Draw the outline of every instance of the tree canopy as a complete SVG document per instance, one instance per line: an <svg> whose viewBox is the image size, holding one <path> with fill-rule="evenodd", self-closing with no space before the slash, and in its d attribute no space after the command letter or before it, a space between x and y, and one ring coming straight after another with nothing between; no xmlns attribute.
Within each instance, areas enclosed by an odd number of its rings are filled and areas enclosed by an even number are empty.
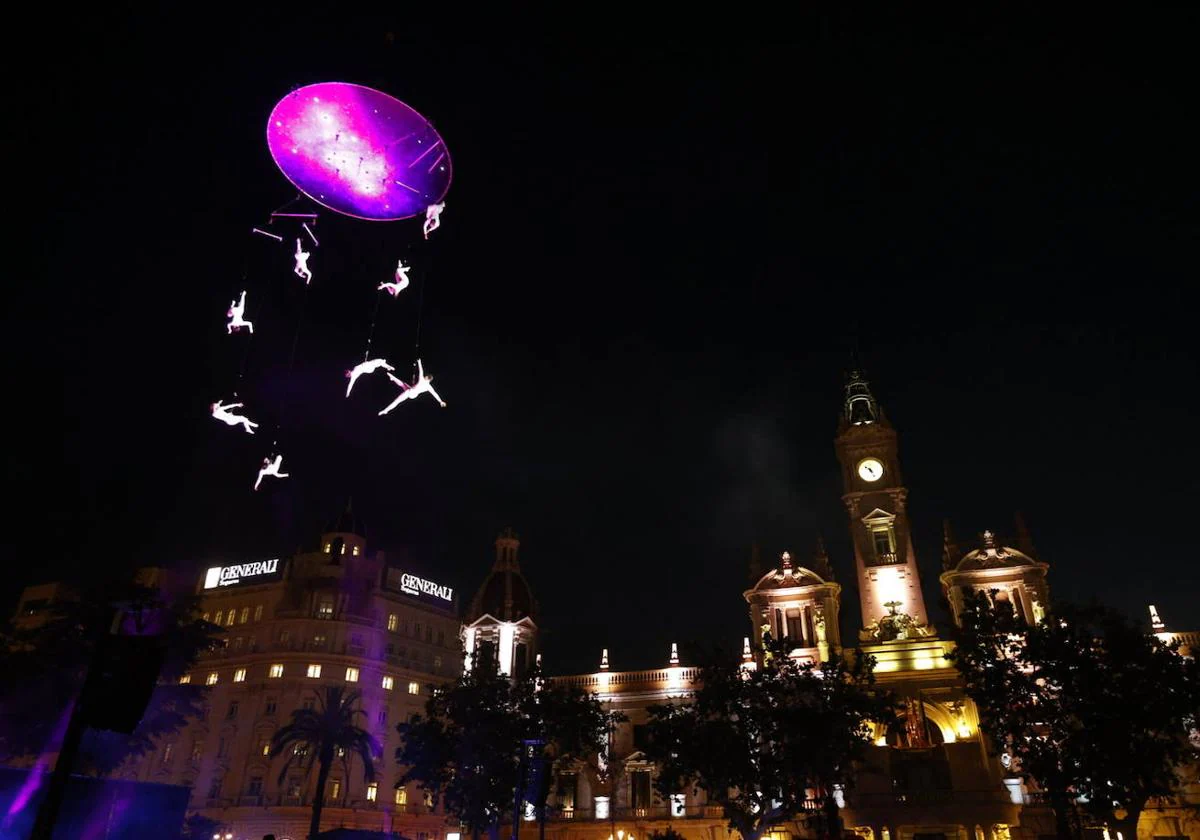
<svg viewBox="0 0 1200 840"><path fill-rule="evenodd" d="M1013 770L1038 786L1054 809L1059 837L1074 837L1079 830L1073 818L1078 804L1097 821L1121 827L1125 837L1136 837L1136 822L1151 799L1179 791L1181 767L1200 758L1193 734L1200 723L1200 672L1195 661L1179 656L1174 648L1110 609L1056 604L1052 613L1034 627L1016 623L1009 614L993 612L981 595L967 600L951 658L964 677L967 692L980 709L981 725L996 750L1007 755Z"/></svg>
<svg viewBox="0 0 1200 840"><path fill-rule="evenodd" d="M538 762L585 756L601 748L611 722L596 697L573 687L542 679L539 672L514 680L498 673L494 664L482 660L452 684L434 688L426 704L425 714L396 726L402 738L395 758L406 770L398 785L415 782L475 834L497 824L514 803L514 789L525 788L525 800L539 808L544 807L547 790L545 782L534 792L522 778L523 757ZM548 781L548 767L540 778Z"/></svg>
<svg viewBox="0 0 1200 840"><path fill-rule="evenodd" d="M850 662L838 659L819 665L803 664L786 655L790 644L785 640L771 644L767 663L758 670L746 670L736 661L725 661L703 668L701 686L685 701L649 707L650 721L647 756L660 764L655 784L664 798L693 786L705 790L709 802L722 804L730 826L748 840L754 840L774 826L801 817L814 821L818 830L831 836L838 834L836 792L852 787L854 765L866 755L873 722L889 723L896 717L891 697L873 688L873 659L856 651Z"/></svg>
<svg viewBox="0 0 1200 840"><path fill-rule="evenodd" d="M142 668L139 677L157 681L141 714L133 733L117 732L96 726L85 731L74 769L102 774L116 769L124 759L152 750L157 740L176 731L202 711L207 686L178 683L201 652L216 645L220 629L200 619L196 596L169 597L156 587L123 576L83 580L64 586L44 615L27 624L19 619L6 624L0 634L0 667L6 675L0 694L2 713L0 752L5 756L35 755L51 746L90 669L112 668L116 641L132 639L151 642L140 650L154 650L153 662L124 662L123 667ZM94 674L89 684L97 688L89 714L102 717L105 707L130 705L129 686L106 685L102 674ZM135 652L122 654L126 660L139 655ZM157 674L145 670L158 665Z"/></svg>
<svg viewBox="0 0 1200 840"><path fill-rule="evenodd" d="M324 807L326 782L336 758L357 755L362 759L364 777L368 783L375 779L374 759L381 754L381 746L371 734L357 724L358 717L364 714L359 707L360 694L339 685L328 685L316 694L317 703L314 708L305 707L291 711L292 721L276 731L271 740L270 754L272 758L282 754L287 755L279 773L279 783L283 782L294 762L308 773L315 764L318 770L316 794L313 799L309 836L315 838L320 830L321 813Z"/></svg>

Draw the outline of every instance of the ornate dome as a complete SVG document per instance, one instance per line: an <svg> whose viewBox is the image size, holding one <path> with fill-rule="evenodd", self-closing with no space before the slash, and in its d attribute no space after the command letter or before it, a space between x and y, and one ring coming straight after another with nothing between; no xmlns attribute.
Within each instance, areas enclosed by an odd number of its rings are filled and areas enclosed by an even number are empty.
<svg viewBox="0 0 1200 840"><path fill-rule="evenodd" d="M993 533L988 531L983 534L983 546L964 555L955 566L955 571L970 571L984 569L1043 565L1018 549L998 544Z"/></svg>
<svg viewBox="0 0 1200 840"><path fill-rule="evenodd" d="M496 540L496 559L492 569L472 600L467 619L468 623L486 614L502 621L516 621L528 617L536 620L538 609L529 584L520 572L517 556L520 542L510 528L506 529Z"/></svg>
<svg viewBox="0 0 1200 840"><path fill-rule="evenodd" d="M791 556L788 552L784 552L781 558L781 567L770 571L758 580L751 591L760 591L819 585L823 585L832 580L832 576L828 575L824 578L817 573L807 568L793 565ZM824 556L823 544L819 543L818 554L816 559L819 563ZM825 558L827 572L827 558Z"/></svg>

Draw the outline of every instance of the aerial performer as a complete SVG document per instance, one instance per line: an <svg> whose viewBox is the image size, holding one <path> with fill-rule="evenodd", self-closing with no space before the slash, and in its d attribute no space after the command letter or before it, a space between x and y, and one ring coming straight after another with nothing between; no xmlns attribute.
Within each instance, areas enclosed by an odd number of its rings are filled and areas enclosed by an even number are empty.
<svg viewBox="0 0 1200 840"><path fill-rule="evenodd" d="M428 239L430 233L440 227L440 216L445 208L445 202L443 201L429 205L426 209L426 218L423 227L424 238Z"/></svg>
<svg viewBox="0 0 1200 840"><path fill-rule="evenodd" d="M306 281L306 285L309 284L312 278L312 274L307 264L310 253L303 250L301 239L297 238L296 243L295 264L294 273Z"/></svg>
<svg viewBox="0 0 1200 840"><path fill-rule="evenodd" d="M235 331L239 331L242 327L246 327L253 334L253 323L243 318L245 307L246 291L242 290L239 301L233 301L227 313L230 320L227 325L227 334L231 334Z"/></svg>
<svg viewBox="0 0 1200 840"><path fill-rule="evenodd" d="M418 372L417 381L411 385L393 376L389 371L388 378L401 388L401 392L394 401L378 413L381 416L387 414L404 401L414 399L425 393L429 394L444 408L446 404L432 387L431 382L432 378L424 374L422 363L418 358Z"/></svg>
<svg viewBox="0 0 1200 840"><path fill-rule="evenodd" d="M393 297L397 296L399 292L408 287L410 282L408 274L412 266L404 266L403 260L399 260L395 273L395 282L390 283L386 282L379 285L376 290L385 290Z"/></svg>
<svg viewBox="0 0 1200 840"><path fill-rule="evenodd" d="M354 384L361 375L372 373L380 369L387 371L393 371L396 369L383 358L378 358L365 361L356 365L353 369L346 371L346 376L350 380L347 387L346 396L349 397Z"/></svg>
<svg viewBox="0 0 1200 840"><path fill-rule="evenodd" d="M235 413L230 410L243 407L243 403L224 404L220 400L212 404L211 409L212 416L220 421L232 426L242 425L247 434L254 434L254 430L258 425L244 416Z"/></svg>
<svg viewBox="0 0 1200 840"><path fill-rule="evenodd" d="M289 474L280 472L282 459L282 455L276 455L273 459L268 457L263 460L263 465L259 470L257 479L254 485L254 490L257 491L263 478L269 476L279 478L284 478L289 477Z"/></svg>

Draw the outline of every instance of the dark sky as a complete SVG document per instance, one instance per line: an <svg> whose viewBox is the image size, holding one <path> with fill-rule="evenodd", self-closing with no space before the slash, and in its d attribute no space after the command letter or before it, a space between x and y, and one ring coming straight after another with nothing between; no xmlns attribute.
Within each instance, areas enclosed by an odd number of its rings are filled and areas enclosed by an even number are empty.
<svg viewBox="0 0 1200 840"><path fill-rule="evenodd" d="M9 202L21 208L7 271L9 559L6 604L22 584L101 564L202 565L290 553L352 497L373 544L470 595L490 566L495 533L510 524L522 535L522 564L542 604L548 662L556 670L591 668L606 645L616 668L660 665L672 640L738 644L748 625L742 599L751 542L807 558L822 531L845 590L846 625L857 625L857 600L832 437L853 347L901 436L901 451L927 599L935 601L942 517L951 517L964 544L985 527L1008 532L1014 510L1024 511L1058 597L1098 598L1141 616L1152 601L1174 627L1200 627L1197 523L1196 289L1200 248L1200 115L1193 88L1195 16L1109 19L864 17L760 22L794 41L741 40L717 27L664 39L626 27L527 31L525 37L362 17L349 24L279 9L221 22L83 18L29 35L39 54L10 113ZM296 194L268 157L263 128L273 103L296 86L334 79L379 86L431 117L449 145L456 170L442 229L426 245L416 220L382 225L321 214L312 287L304 294L286 253L248 231ZM365 379L346 401L342 371L361 358L379 283L402 255L417 265L409 296L381 307L373 347L406 369L414 359L418 305L421 354L449 408L422 401L377 419L391 386ZM240 393L265 428L253 439L208 418L207 404L232 393L244 368ZM276 427L291 479L252 494L249 486ZM224 308L241 287L249 289L255 339L224 336Z"/></svg>

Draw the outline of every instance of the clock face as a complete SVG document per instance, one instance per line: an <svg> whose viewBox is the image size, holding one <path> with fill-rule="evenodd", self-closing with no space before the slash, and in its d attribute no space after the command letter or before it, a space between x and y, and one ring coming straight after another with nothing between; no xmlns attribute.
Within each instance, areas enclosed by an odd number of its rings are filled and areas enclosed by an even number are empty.
<svg viewBox="0 0 1200 840"><path fill-rule="evenodd" d="M883 476L884 468L881 462L874 458L867 458L860 462L857 468L858 473L861 478L866 481L871 482L877 481Z"/></svg>

